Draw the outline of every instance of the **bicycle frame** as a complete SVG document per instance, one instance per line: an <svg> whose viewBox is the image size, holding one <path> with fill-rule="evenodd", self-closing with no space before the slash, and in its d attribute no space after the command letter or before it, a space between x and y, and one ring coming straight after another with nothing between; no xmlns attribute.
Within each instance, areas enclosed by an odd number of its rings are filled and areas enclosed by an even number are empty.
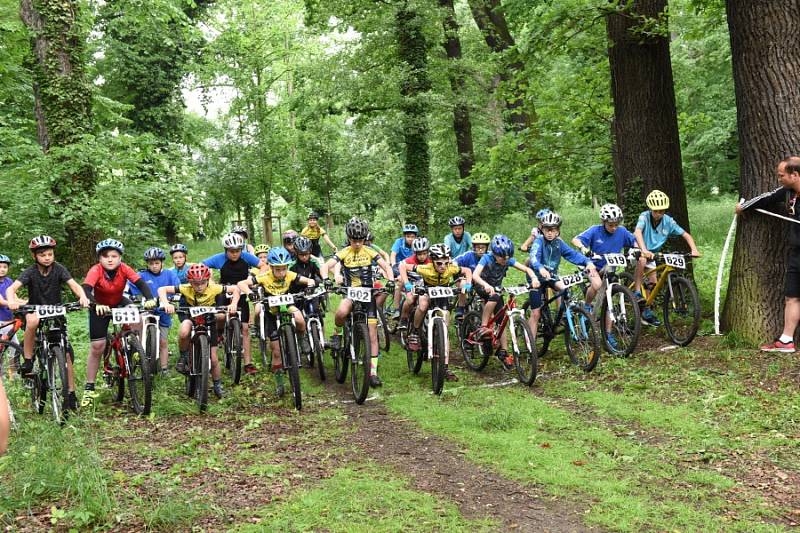
<svg viewBox="0 0 800 533"><path fill-rule="evenodd" d="M559 325L566 320L566 325L574 335L574 323L571 310L571 306L575 305L569 293L569 287L559 291L553 290L553 296L545 299L544 303L541 309L542 317L546 314L551 323L552 331L547 332L548 336L555 337L561 330L558 329ZM555 319L552 319L549 304L559 299L561 300L557 311ZM542 334L542 331L538 331L537 334Z"/></svg>
<svg viewBox="0 0 800 533"><path fill-rule="evenodd" d="M426 313L426 317L425 321L427 325L427 358L429 361L433 359L433 334L436 321L443 321L445 333L447 336L447 327L449 320L449 309L450 303L449 298L440 298L434 299L430 298L430 306ZM450 350L449 341L444 343L445 349L444 358L445 356L445 363L449 362L449 354ZM444 308L439 304L445 303Z"/></svg>
<svg viewBox="0 0 800 533"><path fill-rule="evenodd" d="M509 299L500 309L496 311L490 319L487 325L491 333L491 340L493 348L498 346L506 327L510 324L511 337L514 349L518 351L519 347L517 346L515 326L512 319L516 314L524 318L524 311L520 308L516 307L516 295L509 293ZM498 320L502 320L497 327L497 332L495 335L495 326ZM504 288L503 292L507 292Z"/></svg>
<svg viewBox="0 0 800 533"><path fill-rule="evenodd" d="M160 361L160 352L161 348L160 343L160 333L159 329L160 325L160 316L154 312L142 312L142 345L146 350L148 338L148 326L154 324L156 327L156 334L157 338L156 347L156 352L154 356L156 361Z"/></svg>
<svg viewBox="0 0 800 533"><path fill-rule="evenodd" d="M679 271L672 266L664 264L660 264L655 267L645 271L641 277L645 278L656 272L657 279L655 286L648 291L643 281L642 286L642 294L645 295L645 301L647 306L653 306L655 299L663 288L665 284L667 285L671 296L673 296L673 292L671 282L671 278L670 273Z"/></svg>

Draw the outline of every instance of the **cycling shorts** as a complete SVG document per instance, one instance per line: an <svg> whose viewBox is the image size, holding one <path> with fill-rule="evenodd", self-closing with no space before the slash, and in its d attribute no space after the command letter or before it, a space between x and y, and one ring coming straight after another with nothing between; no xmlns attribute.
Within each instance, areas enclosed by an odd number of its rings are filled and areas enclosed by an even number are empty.
<svg viewBox="0 0 800 533"><path fill-rule="evenodd" d="M486 302L490 301L497 302L501 305L503 305L503 299L501 294L497 293L491 296L488 293L481 285L475 285L473 288L479 297Z"/></svg>
<svg viewBox="0 0 800 533"><path fill-rule="evenodd" d="M90 340L93 341L105 340L108 333L108 328L112 318L110 312L108 315L102 316L97 315L94 307L90 307L89 312L89 332ZM116 307L116 308L129 306L133 303L127 298L124 297Z"/></svg>

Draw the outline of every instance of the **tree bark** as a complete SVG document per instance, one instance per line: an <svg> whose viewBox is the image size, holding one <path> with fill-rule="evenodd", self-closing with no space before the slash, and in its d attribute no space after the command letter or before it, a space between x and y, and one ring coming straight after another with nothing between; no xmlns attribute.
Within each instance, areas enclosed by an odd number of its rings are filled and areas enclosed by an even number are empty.
<svg viewBox="0 0 800 533"><path fill-rule="evenodd" d="M642 26L642 18L655 19L666 16L667 0L633 0L625 12L610 15L607 19L607 31L610 43L609 54L612 93L615 113L612 125L613 157L617 198L632 223L644 207L644 197L655 188L666 193L670 199L670 213L684 229L689 230L689 221L683 177L673 78L668 37L664 35L643 36L635 31Z"/></svg>
<svg viewBox="0 0 800 533"><path fill-rule="evenodd" d="M456 139L458 158L458 167L461 184L459 192L460 202L466 207L475 205L478 194L478 185L469 181L475 160L471 126L471 120L465 92L465 82L460 63L462 56L461 43L458 35L459 27L456 18L453 0L440 0L439 3L444 11L443 23L445 38L444 46L450 65L448 72L451 87L455 100L453 111L453 127Z"/></svg>
<svg viewBox="0 0 800 533"><path fill-rule="evenodd" d="M430 208L430 156L428 142L429 125L428 125L426 97L431 85L428 75L427 52L427 41L422 30L422 22L417 12L401 8L396 14L396 31L398 43L398 55L404 66L405 72L401 82L400 90L402 97L401 109L403 114L402 126L405 149L404 166L404 202L407 219L416 222L421 228L423 232L427 231Z"/></svg>
<svg viewBox="0 0 800 533"><path fill-rule="evenodd" d="M85 72L85 33L80 24L80 2L73 0L30 0L20 0L20 17L30 31L33 57L33 86L35 102L34 109L37 122L37 137L44 153L48 154L55 148L63 148L81 141L84 134L90 133L92 128L91 87ZM64 216L64 233L69 246L63 248L62 262L77 271L86 271L94 261L94 244L98 236L81 218L73 215L82 211L91 196L95 185L95 171L86 162L67 166L78 169L67 175L55 177L51 188L54 198L61 206Z"/></svg>
<svg viewBox="0 0 800 533"><path fill-rule="evenodd" d="M776 187L776 167L780 160L790 155L800 155L800 85L796 82L800 74L800 41L796 29L800 23L800 0L767 0L759 2L744 0L727 0L727 9L737 110L737 128L739 133L740 195L748 199ZM739 219L725 306L723 312L723 326L752 342L771 338L781 332L783 321L783 283L786 267L785 263L786 245L785 239L786 223L758 214L747 214Z"/></svg>

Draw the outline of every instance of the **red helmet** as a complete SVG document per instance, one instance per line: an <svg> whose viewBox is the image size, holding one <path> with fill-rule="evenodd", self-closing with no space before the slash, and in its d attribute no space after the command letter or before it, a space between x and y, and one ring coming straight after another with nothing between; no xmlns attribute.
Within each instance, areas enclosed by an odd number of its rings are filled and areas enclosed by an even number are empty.
<svg viewBox="0 0 800 533"><path fill-rule="evenodd" d="M51 237L47 235L39 235L32 238L29 243L29 249L33 251L44 248L56 248L56 241Z"/></svg>
<svg viewBox="0 0 800 533"><path fill-rule="evenodd" d="M211 277L211 270L205 265L201 263L197 263L190 266L187 273L187 280L209 280Z"/></svg>

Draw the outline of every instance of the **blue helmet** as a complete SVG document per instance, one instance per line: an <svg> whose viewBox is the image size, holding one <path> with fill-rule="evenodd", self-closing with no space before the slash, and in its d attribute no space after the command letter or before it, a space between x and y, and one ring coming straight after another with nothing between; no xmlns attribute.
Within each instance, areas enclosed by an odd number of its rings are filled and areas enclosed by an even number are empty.
<svg viewBox="0 0 800 533"><path fill-rule="evenodd" d="M494 236L491 242L490 248L494 256L513 257L514 253L514 244L507 236L500 234Z"/></svg>
<svg viewBox="0 0 800 533"><path fill-rule="evenodd" d="M544 216L553 211L549 208L543 208L536 212L535 217L537 220L541 220Z"/></svg>
<svg viewBox="0 0 800 533"><path fill-rule="evenodd" d="M416 224L409 223L404 225L402 229L402 233L410 233L419 234L419 230Z"/></svg>
<svg viewBox="0 0 800 533"><path fill-rule="evenodd" d="M187 247L183 244L182 243L178 243L173 245L170 249L170 253L171 255L177 252L181 252L185 254L188 253Z"/></svg>
<svg viewBox="0 0 800 533"><path fill-rule="evenodd" d="M0 263L5 263L9 265L11 264L11 262L10 258L6 255L0 254Z"/></svg>
<svg viewBox="0 0 800 533"><path fill-rule="evenodd" d="M165 260L165 252L160 248L156 247L152 247L147 249L144 253L144 261L159 260Z"/></svg>
<svg viewBox="0 0 800 533"><path fill-rule="evenodd" d="M99 254L105 250L115 250L121 254L124 254L124 245L119 241L115 239L105 239L97 243L96 248L96 253Z"/></svg>
<svg viewBox="0 0 800 533"><path fill-rule="evenodd" d="M271 248L267 257L267 262L272 266L278 266L289 265L292 261L291 255L285 248L281 247Z"/></svg>

